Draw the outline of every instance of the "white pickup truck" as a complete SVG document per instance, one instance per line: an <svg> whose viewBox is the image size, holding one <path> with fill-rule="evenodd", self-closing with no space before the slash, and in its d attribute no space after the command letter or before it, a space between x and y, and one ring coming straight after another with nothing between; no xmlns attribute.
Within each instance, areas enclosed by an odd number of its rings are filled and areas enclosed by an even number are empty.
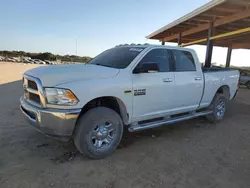
<svg viewBox="0 0 250 188"><path fill-rule="evenodd" d="M100 158L110 155L117 147L122 137L125 128L132 132L156 127L200 116L205 116L210 120L214 122L220 121L224 116L228 100L232 100L238 91L239 74L238 70L209 68L202 69L197 56L194 50L178 47L147 45L119 45L100 54L87 64L45 66L26 71L23 77L24 96L21 97L21 109L31 124L44 134L66 140L73 138L76 146L81 153L91 158Z"/></svg>

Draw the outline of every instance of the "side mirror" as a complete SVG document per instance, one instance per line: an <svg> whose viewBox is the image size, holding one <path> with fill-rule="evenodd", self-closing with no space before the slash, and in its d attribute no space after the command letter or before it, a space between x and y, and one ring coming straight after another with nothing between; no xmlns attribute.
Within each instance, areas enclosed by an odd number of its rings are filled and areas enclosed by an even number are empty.
<svg viewBox="0 0 250 188"><path fill-rule="evenodd" d="M137 74L142 73L157 72L159 72L159 68L157 64L158 63L144 63L140 66L138 66L134 69L133 73Z"/></svg>

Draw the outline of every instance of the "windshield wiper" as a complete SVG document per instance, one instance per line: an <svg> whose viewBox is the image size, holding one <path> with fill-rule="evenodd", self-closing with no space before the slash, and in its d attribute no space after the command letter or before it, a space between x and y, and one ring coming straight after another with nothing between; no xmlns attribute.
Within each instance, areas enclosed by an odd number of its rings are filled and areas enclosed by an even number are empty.
<svg viewBox="0 0 250 188"><path fill-rule="evenodd" d="M97 64L99 63L95 64L96 65L107 67L113 68L113 67L109 65Z"/></svg>

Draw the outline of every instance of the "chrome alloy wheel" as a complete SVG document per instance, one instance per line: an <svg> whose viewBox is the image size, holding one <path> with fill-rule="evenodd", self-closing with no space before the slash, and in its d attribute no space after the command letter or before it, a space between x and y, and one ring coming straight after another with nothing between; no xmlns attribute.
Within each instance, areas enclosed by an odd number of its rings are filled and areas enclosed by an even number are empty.
<svg viewBox="0 0 250 188"><path fill-rule="evenodd" d="M226 107L225 106L225 102L221 100L217 106L216 107L216 115L221 118L222 117L224 116Z"/></svg>
<svg viewBox="0 0 250 188"><path fill-rule="evenodd" d="M99 149L103 149L110 145L113 141L115 136L115 126L112 124L108 122L103 123L105 124L98 125L94 128L91 134L91 142L93 146Z"/></svg>

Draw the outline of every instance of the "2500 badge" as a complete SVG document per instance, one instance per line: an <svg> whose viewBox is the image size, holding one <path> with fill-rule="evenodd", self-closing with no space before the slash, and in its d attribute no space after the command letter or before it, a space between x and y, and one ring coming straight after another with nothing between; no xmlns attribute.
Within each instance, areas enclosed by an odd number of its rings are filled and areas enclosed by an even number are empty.
<svg viewBox="0 0 250 188"><path fill-rule="evenodd" d="M146 89L136 89L138 90L134 90L134 96L139 96L146 95Z"/></svg>

